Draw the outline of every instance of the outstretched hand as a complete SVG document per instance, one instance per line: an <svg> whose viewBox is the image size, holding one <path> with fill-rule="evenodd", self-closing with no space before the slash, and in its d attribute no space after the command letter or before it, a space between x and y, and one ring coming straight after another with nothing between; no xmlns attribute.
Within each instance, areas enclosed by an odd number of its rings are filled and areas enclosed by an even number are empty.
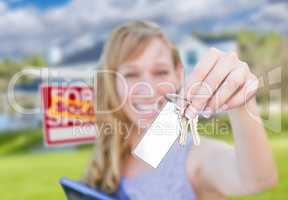
<svg viewBox="0 0 288 200"><path fill-rule="evenodd" d="M184 114L190 118L195 116L196 112L202 114L207 117L211 116L214 112L220 112L224 111L245 105L252 97L254 97L258 88L259 82L257 78L250 70L248 64L238 59L237 53L226 53L211 47L209 50L199 61L188 77L188 81L182 91L188 101L187 105L182 105L182 114Z"/></svg>

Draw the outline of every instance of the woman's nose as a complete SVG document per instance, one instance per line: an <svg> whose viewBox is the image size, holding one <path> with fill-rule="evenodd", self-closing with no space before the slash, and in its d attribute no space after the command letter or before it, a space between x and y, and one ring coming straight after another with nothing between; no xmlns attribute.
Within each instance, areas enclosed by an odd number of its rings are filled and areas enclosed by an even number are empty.
<svg viewBox="0 0 288 200"><path fill-rule="evenodd" d="M140 95L147 95L151 96L154 95L155 90L154 89L153 80L148 76L148 77L146 76L142 78L141 81L137 82L135 85L135 90L134 92Z"/></svg>
<svg viewBox="0 0 288 200"><path fill-rule="evenodd" d="M134 92L140 95L152 95L154 94L154 90L151 84L151 83L144 81L140 81L142 82L138 82L136 86L135 84L135 90Z"/></svg>

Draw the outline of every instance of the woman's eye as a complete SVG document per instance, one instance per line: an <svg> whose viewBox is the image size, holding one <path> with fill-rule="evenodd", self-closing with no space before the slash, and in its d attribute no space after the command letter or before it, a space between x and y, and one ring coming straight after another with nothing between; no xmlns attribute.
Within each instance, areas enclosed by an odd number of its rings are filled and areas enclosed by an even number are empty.
<svg viewBox="0 0 288 200"><path fill-rule="evenodd" d="M137 73L132 72L124 74L124 77L127 78L136 78L140 75Z"/></svg>
<svg viewBox="0 0 288 200"><path fill-rule="evenodd" d="M158 71L154 74L161 76L166 75L168 75L169 72L166 70L160 70L162 71Z"/></svg>

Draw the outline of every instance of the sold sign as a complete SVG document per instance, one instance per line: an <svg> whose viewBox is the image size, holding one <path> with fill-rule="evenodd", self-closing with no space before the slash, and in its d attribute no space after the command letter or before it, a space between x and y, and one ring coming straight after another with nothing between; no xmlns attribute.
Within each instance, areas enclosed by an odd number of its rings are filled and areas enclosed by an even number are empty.
<svg viewBox="0 0 288 200"><path fill-rule="evenodd" d="M86 86L59 86L41 85L42 110L43 112L43 122L44 142L46 146L50 146L72 144L78 144L92 142L96 139L95 115L93 107L93 103L94 97L93 88Z"/></svg>

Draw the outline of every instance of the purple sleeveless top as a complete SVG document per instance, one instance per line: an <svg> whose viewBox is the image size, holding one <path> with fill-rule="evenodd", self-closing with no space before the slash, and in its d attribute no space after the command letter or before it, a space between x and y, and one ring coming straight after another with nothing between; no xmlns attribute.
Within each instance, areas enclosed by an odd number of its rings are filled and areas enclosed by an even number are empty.
<svg viewBox="0 0 288 200"><path fill-rule="evenodd" d="M185 146L182 146L176 141L171 148L159 165L157 169L152 169L134 177L122 177L121 185L131 200L159 200L163 199L168 200L196 200L196 196L188 179L186 168L186 164L188 153L193 142L190 136L187 143Z"/></svg>

